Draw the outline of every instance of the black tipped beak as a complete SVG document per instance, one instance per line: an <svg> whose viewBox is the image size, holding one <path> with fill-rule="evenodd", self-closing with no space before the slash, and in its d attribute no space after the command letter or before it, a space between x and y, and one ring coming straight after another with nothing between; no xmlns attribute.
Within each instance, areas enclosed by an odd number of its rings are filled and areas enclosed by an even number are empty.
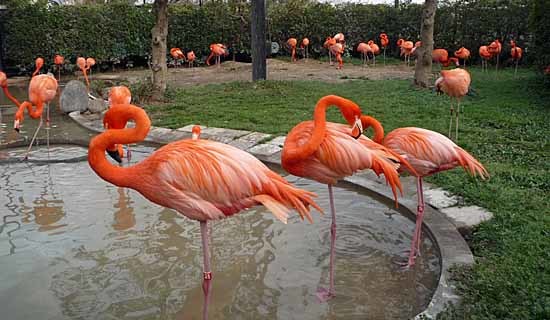
<svg viewBox="0 0 550 320"><path fill-rule="evenodd" d="M118 162L118 163L122 163L122 159L121 159L117 149L113 151L107 151L107 152L111 158Z"/></svg>
<svg viewBox="0 0 550 320"><path fill-rule="evenodd" d="M357 140L358 139L361 137L362 133L359 129L358 131L358 134L356 136L352 136L353 138Z"/></svg>
<svg viewBox="0 0 550 320"><path fill-rule="evenodd" d="M19 133L20 131L20 129L18 128L14 128L15 131Z"/></svg>

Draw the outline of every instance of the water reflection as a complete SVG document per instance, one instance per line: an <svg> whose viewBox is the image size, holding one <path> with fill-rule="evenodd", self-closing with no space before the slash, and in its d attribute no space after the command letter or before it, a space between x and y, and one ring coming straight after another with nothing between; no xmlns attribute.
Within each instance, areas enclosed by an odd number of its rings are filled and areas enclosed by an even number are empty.
<svg viewBox="0 0 550 320"><path fill-rule="evenodd" d="M136 222L135 217L133 213L134 209L131 207L132 203L131 199L129 195L130 192L127 188L117 188L118 200L115 204L113 208L118 209L114 214L114 221L112 225L115 230L119 231L123 231L133 227Z"/></svg>

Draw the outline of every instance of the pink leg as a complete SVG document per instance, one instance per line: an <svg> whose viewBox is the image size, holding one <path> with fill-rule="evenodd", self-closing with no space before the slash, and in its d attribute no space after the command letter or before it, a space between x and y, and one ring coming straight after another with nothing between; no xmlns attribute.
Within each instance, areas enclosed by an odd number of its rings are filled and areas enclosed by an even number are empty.
<svg viewBox="0 0 550 320"><path fill-rule="evenodd" d="M129 162L131 159L131 154L130 145L127 145L127 161Z"/></svg>
<svg viewBox="0 0 550 320"><path fill-rule="evenodd" d="M336 219L334 201L333 193L332 189L332 185L329 184L328 186L330 202L330 206L332 218L331 229L331 241L330 254L329 277L329 289L323 288L318 289L317 296L321 302L325 302L334 297L335 296L334 281L334 273L335 251L336 229Z"/></svg>
<svg viewBox="0 0 550 320"><path fill-rule="evenodd" d="M210 262L208 240L208 229L206 221L201 221L200 224L203 253L204 268L203 275L203 290L204 294L203 315L203 320L208 320L208 307L210 299L212 283L212 273L210 270Z"/></svg>
<svg viewBox="0 0 550 320"><path fill-rule="evenodd" d="M408 263L407 266L410 267L414 266L416 257L419 252L420 245L421 235L422 222L424 213L424 202L423 195L422 178L418 176L417 181L417 188L418 202L417 211L416 224L411 246Z"/></svg>
<svg viewBox="0 0 550 320"><path fill-rule="evenodd" d="M35 132L27 150L25 154L24 160L28 160L28 156L32 147L33 144L35 140L42 125L43 120L42 119L42 115L40 118L39 124Z"/></svg>

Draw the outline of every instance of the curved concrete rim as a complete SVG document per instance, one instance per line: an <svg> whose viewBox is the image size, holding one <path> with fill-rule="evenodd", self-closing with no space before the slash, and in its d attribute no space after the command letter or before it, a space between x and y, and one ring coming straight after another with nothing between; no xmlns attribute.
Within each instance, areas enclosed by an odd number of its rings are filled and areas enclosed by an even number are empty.
<svg viewBox="0 0 550 320"><path fill-rule="evenodd" d="M458 304L460 297L456 292L455 287L451 282L451 276L450 267L457 265L470 265L474 264L474 257L466 242L453 224L438 210L426 204L423 225L423 230L431 239L439 250L440 254L440 278L437 287L427 308L414 317L414 319L434 318L450 304ZM384 202L390 206L394 205L395 201L389 188L380 188L380 184L359 173L353 176L345 178L343 183L348 183L365 189L367 192L377 196ZM400 197L398 201L400 206L397 210L412 220L415 221L417 203L416 199ZM280 156L256 156L260 161L281 167ZM95 132L100 132L102 131L84 122L77 121L82 118L71 116L70 118L86 129ZM145 142L152 142L159 145L163 145L167 143L146 138ZM63 143L71 144L70 142L64 141ZM83 145L79 142L74 144Z"/></svg>

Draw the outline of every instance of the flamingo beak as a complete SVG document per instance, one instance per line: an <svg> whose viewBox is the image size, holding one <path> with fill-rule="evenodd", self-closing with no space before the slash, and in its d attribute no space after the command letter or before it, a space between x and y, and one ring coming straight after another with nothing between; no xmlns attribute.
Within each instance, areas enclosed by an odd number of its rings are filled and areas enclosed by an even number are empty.
<svg viewBox="0 0 550 320"><path fill-rule="evenodd" d="M192 139L195 140L199 138L199 135L196 133L192 133Z"/></svg>
<svg viewBox="0 0 550 320"><path fill-rule="evenodd" d="M118 162L118 163L122 163L122 159L120 157L119 153L117 149L113 150L107 150L107 152L111 158Z"/></svg>
<svg viewBox="0 0 550 320"><path fill-rule="evenodd" d="M361 120L359 117L356 117L356 120L351 133L352 137L356 139L359 139L363 132L363 128Z"/></svg>
<svg viewBox="0 0 550 320"><path fill-rule="evenodd" d="M18 120L14 120L14 129L16 132L20 132L20 121Z"/></svg>

